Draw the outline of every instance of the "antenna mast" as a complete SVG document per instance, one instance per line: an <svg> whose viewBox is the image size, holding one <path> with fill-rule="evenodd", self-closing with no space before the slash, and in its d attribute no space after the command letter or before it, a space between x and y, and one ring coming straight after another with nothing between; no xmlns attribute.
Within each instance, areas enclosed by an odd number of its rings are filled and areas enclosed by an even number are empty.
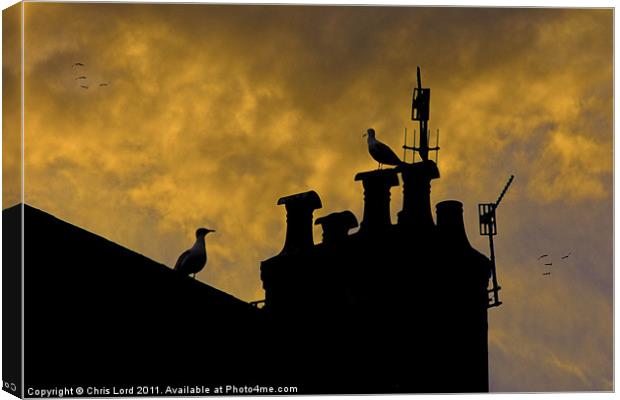
<svg viewBox="0 0 620 400"><path fill-rule="evenodd" d="M429 148L429 143L428 122L430 115L430 88L422 88L421 75L420 67L418 65L417 70L417 87L414 88L412 100L412 113L411 117L413 121L418 121L420 126L419 135L419 147L415 147L415 140L416 136L414 131L414 147L407 146L406 141L402 149L409 150L414 150L414 156L413 158L415 163L415 152L418 151L423 162L427 161L429 151L439 151L439 146ZM437 144L438 142L438 135L437 137Z"/></svg>
<svg viewBox="0 0 620 400"><path fill-rule="evenodd" d="M480 234L489 237L490 254L490 258L492 266L492 288L488 290L488 294L492 294L492 297L489 297L489 301L488 308L497 307L503 303L499 300L499 291L501 288L498 283L497 277L495 257L493 238L497 233L496 216L496 210L512 182L514 178L512 174L495 203L483 203L478 205L479 211Z"/></svg>

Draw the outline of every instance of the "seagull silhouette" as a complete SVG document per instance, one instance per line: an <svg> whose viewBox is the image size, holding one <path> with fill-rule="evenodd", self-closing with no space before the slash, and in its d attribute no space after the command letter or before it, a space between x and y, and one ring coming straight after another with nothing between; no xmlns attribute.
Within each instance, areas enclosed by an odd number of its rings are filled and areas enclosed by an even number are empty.
<svg viewBox="0 0 620 400"><path fill-rule="evenodd" d="M76 77L75 80L87 79L87 77L85 76L79 76L81 77Z"/></svg>
<svg viewBox="0 0 620 400"><path fill-rule="evenodd" d="M80 85L80 87L84 89L88 89L88 86L84 85Z"/></svg>
<svg viewBox="0 0 620 400"><path fill-rule="evenodd" d="M570 251L568 254L562 257L561 258L561 259L565 259L569 257L571 255Z"/></svg>
<svg viewBox="0 0 620 400"><path fill-rule="evenodd" d="M539 256L537 260L539 260L543 258L548 256L548 254L544 254L540 256L540 258Z"/></svg>
<svg viewBox="0 0 620 400"><path fill-rule="evenodd" d="M74 68L76 66L82 66L83 68L84 64L80 62L77 62L73 64Z"/></svg>
<svg viewBox="0 0 620 400"><path fill-rule="evenodd" d="M379 163L379 169L383 164L397 166L403 164L403 163L393 151L390 147L376 139L374 129L370 128L363 136L367 136L368 150L372 158Z"/></svg>
<svg viewBox="0 0 620 400"><path fill-rule="evenodd" d="M99 86L102 87L110 85L107 83L100 83Z"/></svg>
<svg viewBox="0 0 620 400"><path fill-rule="evenodd" d="M199 228L196 232L196 240L193 246L180 255L175 265L174 269L185 275L192 275L195 280L195 275L203 269L207 262L207 255L205 243L205 236L211 232L215 232L215 230L204 228Z"/></svg>
<svg viewBox="0 0 620 400"><path fill-rule="evenodd" d="M543 265L548 266L552 266L552 263L546 263Z"/></svg>
<svg viewBox="0 0 620 400"><path fill-rule="evenodd" d="M550 272L546 272L541 275L546 276L547 276L551 274Z"/></svg>

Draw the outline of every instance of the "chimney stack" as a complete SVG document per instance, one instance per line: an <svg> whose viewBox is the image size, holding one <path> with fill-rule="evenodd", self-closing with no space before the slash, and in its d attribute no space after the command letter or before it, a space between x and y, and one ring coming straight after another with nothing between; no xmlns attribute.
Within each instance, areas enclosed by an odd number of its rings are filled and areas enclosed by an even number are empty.
<svg viewBox="0 0 620 400"><path fill-rule="evenodd" d="M403 181L403 208L398 214L398 221L399 225L410 227L414 227L421 230L430 229L435 226L433 221L430 198L430 181L439 177L439 171L435 163L431 160L411 164L405 164L399 167Z"/></svg>
<svg viewBox="0 0 620 400"><path fill-rule="evenodd" d="M347 210L347 211L332 213L326 216L317 219L314 225L321 225L323 230L323 243L328 244L333 244L343 242L348 236L349 230L358 227L358 222L355 216L352 212Z"/></svg>
<svg viewBox="0 0 620 400"><path fill-rule="evenodd" d="M362 232L377 232L385 229L391 226L390 207L390 188L399 184L399 181L396 169L385 169L359 173L355 177L355 181L362 181L364 189L364 208L363 219L360 230Z"/></svg>
<svg viewBox="0 0 620 400"><path fill-rule="evenodd" d="M280 198L276 204L280 205L284 204L287 212L287 226L285 242L284 246L280 254L287 254L294 253L310 249L314 245L313 238L312 227L313 211L322 207L321 201L318 195L315 191L309 191Z"/></svg>

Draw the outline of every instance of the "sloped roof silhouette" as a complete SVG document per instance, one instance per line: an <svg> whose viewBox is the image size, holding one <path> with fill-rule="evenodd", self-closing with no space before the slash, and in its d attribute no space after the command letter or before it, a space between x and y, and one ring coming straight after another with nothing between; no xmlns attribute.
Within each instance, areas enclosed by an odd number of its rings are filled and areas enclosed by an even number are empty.
<svg viewBox="0 0 620 400"><path fill-rule="evenodd" d="M181 274L142 255L28 205L24 205L24 233L25 385L43 385L51 382L61 384L104 384L128 382L150 384L165 382L177 384L190 381L215 384L233 376L245 377L244 365L239 365L243 352L256 351L247 336L248 329L258 332L261 319L259 310L227 293ZM19 237L22 204L3 210L4 237ZM18 270L21 266L5 262L3 268Z"/></svg>

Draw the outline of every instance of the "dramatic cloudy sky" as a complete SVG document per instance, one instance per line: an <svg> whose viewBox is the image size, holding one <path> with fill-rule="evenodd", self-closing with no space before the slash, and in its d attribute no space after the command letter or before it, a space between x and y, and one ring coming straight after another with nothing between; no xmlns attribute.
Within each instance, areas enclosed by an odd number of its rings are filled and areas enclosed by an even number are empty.
<svg viewBox="0 0 620 400"><path fill-rule="evenodd" d="M284 239L285 213L275 202L280 196L315 189L325 205L315 216L349 208L361 219L362 189L354 173L375 168L360 134L374 126L379 138L399 150L404 128L415 129L409 117L416 65L422 66L423 83L432 88L431 129L441 129L440 179L433 183L432 202L455 198L464 201L469 240L486 254L489 245L477 232L477 203L493 201L511 173L516 179L499 210L498 267L504 305L489 311L491 387L494 391L612 390L612 12L608 10L213 6L193 5L25 4L25 202L171 266L180 252L191 244L194 230L201 225L218 229L208 240L209 266L197 278L245 300L263 299L258 263L280 251ZM17 203L19 194L8 185L4 190L4 207ZM19 66L6 61L2 70L6 78L19 78ZM5 139L4 168L17 167L18 158L6 154L10 139ZM549 277L537 257L545 252L553 264ZM18 134L18 121L5 119L5 133ZM400 188L393 189L393 215L400 209ZM88 89L82 89L75 77L86 74ZM18 94L17 87L5 84L7 96ZM74 62L84 62L84 68L71 68ZM16 17L4 22L15 28ZM4 110L19 110L8 102ZM17 48L5 45L5 54Z"/></svg>

